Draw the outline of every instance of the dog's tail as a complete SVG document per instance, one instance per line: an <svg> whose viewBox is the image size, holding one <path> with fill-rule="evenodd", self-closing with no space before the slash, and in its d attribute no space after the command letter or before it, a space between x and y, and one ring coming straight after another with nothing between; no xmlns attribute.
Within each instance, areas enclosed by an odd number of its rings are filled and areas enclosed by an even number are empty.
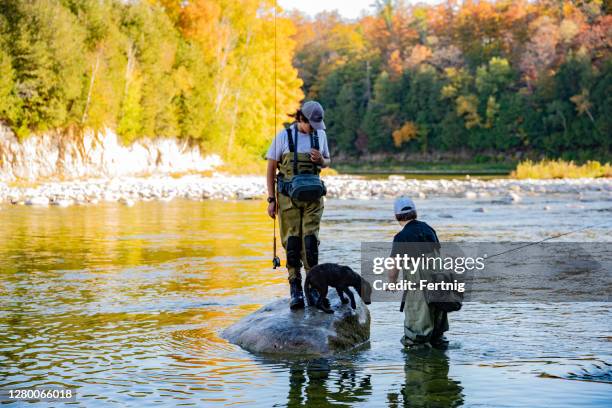
<svg viewBox="0 0 612 408"><path fill-rule="evenodd" d="M306 276L304 286L305 297L306 297L308 307L309 306L314 306L314 300L312 296L310 278L309 274L306 274Z"/></svg>

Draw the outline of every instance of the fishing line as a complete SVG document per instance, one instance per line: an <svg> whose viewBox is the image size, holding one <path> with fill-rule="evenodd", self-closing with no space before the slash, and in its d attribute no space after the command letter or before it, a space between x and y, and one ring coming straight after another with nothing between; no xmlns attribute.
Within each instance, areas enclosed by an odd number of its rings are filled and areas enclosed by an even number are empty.
<svg viewBox="0 0 612 408"><path fill-rule="evenodd" d="M606 225L609 222L603 222L605 223L594 224L586 226L573 230L559 234L551 236L536 242L526 244L519 247L508 250L491 256L487 256L487 260L505 254L513 252L532 246L540 244L544 242L564 236L581 231L589 229ZM404 291L402 297L400 308L400 312L403 312L405 305L405 300L407 295L407 291ZM597 270L602 269L601 267Z"/></svg>
<svg viewBox="0 0 612 408"><path fill-rule="evenodd" d="M578 232L589 229L606 225L608 222L596 224L586 226L573 230L559 234L548 237L539 241L526 244L521 246L517 248L510 249L497 254L491 256L487 256L487 260L488 259L512 252L516 251L532 246L540 244L547 241Z"/></svg>

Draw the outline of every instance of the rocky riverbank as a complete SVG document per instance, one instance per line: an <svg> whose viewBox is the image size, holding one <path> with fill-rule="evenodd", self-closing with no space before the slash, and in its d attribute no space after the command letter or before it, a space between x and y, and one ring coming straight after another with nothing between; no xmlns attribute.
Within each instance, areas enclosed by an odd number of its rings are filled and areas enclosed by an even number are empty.
<svg viewBox="0 0 612 408"><path fill-rule="evenodd" d="M0 182L0 203L6 203L45 206L50 205L66 206L75 205L89 205L101 202L119 202L129 206L138 201L183 199L198 200L214 199L225 200L260 199L266 196L265 178L256 176L228 176L217 174L210 177L195 175L188 175L178 178L163 176L142 178L126 177L80 181L49 182L30 187L13 186ZM515 180L511 179L480 180L476 179L440 180L421 180L395 176L377 180L348 176L329 176L324 178L328 191L327 198L350 199L379 199L407 195L421 199L432 196L462 197L468 199L487 199L511 204L518 202L525 196L544 194L574 194L578 197L591 193L603 194L612 200L612 179Z"/></svg>

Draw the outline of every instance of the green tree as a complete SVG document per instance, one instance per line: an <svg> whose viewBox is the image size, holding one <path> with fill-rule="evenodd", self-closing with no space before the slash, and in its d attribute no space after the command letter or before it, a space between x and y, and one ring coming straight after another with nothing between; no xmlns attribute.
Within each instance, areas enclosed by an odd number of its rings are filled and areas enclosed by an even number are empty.
<svg viewBox="0 0 612 408"><path fill-rule="evenodd" d="M84 64L82 51L85 37L84 31L72 14L57 1L51 0L35 0L24 2L13 0L1 0L0 9L4 9L8 29L5 35L10 43L10 51L15 77L15 86L22 108L13 123L20 136L25 136L31 130L42 130L61 127L74 123L78 120L72 110L72 106L79 99L81 88L81 75Z"/></svg>
<svg viewBox="0 0 612 408"><path fill-rule="evenodd" d="M13 122L19 113L19 99L15 97L14 93L15 81L14 82L15 74L12 64L11 57L6 50L6 46L0 36L0 118L6 118L9 122ZM1 31L2 24L0 19L0 29Z"/></svg>

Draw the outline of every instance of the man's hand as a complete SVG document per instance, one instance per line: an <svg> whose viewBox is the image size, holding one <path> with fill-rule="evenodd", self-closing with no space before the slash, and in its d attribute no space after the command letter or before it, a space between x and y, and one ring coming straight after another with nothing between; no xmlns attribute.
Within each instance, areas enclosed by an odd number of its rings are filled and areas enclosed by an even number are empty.
<svg viewBox="0 0 612 408"><path fill-rule="evenodd" d="M273 202L269 203L267 210L268 215L272 218L274 219L276 214L276 202Z"/></svg>
<svg viewBox="0 0 612 408"><path fill-rule="evenodd" d="M313 148L310 152L310 157L311 161L317 164L322 165L324 164L324 161L322 156L319 150Z"/></svg>

